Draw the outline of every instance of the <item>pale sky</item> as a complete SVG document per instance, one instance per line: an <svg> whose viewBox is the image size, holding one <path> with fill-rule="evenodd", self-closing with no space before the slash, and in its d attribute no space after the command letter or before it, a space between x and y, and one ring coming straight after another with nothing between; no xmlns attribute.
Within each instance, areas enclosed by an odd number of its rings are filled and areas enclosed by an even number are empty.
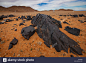
<svg viewBox="0 0 86 63"><path fill-rule="evenodd" d="M63 9L61 8L66 9L71 9L81 11L81 10L85 10L86 12L86 0L0 0L0 6L6 7L15 6L13 5L18 6L28 6L32 7L32 8L40 11L45 10L53 10L58 9L56 10L61 9Z"/></svg>

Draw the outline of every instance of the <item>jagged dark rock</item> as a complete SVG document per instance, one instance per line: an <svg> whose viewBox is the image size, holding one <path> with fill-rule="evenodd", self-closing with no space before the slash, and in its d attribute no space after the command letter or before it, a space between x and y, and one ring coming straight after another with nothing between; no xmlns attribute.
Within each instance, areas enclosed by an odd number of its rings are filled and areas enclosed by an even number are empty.
<svg viewBox="0 0 86 63"><path fill-rule="evenodd" d="M68 26L66 26L65 29L66 31L74 35L78 36L80 33L80 29L74 28L72 28Z"/></svg>
<svg viewBox="0 0 86 63"><path fill-rule="evenodd" d="M56 50L57 52L61 52L59 51L63 50L67 52L68 52L68 48L70 47L72 52L74 53L81 54L82 54L82 50L78 44L78 43L71 39L69 37L59 30L59 28L63 27L61 26L61 22L57 20L56 20L50 16L42 14L38 14L32 19L31 23L35 26L37 26L37 32L38 36L44 40L45 42L44 43L46 46L53 45L53 46Z"/></svg>
<svg viewBox="0 0 86 63"><path fill-rule="evenodd" d="M14 38L10 43L10 44L15 45L16 45L18 41L14 36Z"/></svg>
<svg viewBox="0 0 86 63"><path fill-rule="evenodd" d="M18 42L18 41L14 36L14 39L10 42L8 50L12 48L14 46L12 45L16 45Z"/></svg>
<svg viewBox="0 0 86 63"><path fill-rule="evenodd" d="M23 23L20 23L19 26L24 25Z"/></svg>
<svg viewBox="0 0 86 63"><path fill-rule="evenodd" d="M12 48L14 46L11 44L9 44L9 46L8 50Z"/></svg>
<svg viewBox="0 0 86 63"><path fill-rule="evenodd" d="M22 28L21 32L22 36L28 40L29 40L29 39L35 32L35 30L33 26L30 26Z"/></svg>

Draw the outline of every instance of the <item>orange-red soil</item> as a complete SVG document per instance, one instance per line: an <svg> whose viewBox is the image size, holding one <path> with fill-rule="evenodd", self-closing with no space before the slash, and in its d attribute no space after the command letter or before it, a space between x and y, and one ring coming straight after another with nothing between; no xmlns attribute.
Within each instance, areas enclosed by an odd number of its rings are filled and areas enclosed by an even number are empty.
<svg viewBox="0 0 86 63"><path fill-rule="evenodd" d="M63 16L59 16L60 14L67 15L68 13L71 14L82 14L86 15L86 11L54 11L56 12L51 11L48 11L44 12L0 12L0 15L7 15L12 14L16 16L17 17L12 17L8 19L13 19L15 20L11 22L7 22L7 24L0 24L0 38L3 39L1 40L6 42L2 44L1 43L0 41L0 57L41 57L39 56L44 55L46 57L70 57L70 55L73 55L75 57L86 57L86 21L85 23L81 23L77 20L81 19L79 20L84 20L86 19L85 17L81 17L75 18L69 16L65 17ZM25 39L22 35L21 32L22 28L27 26L31 25L31 19L30 21L26 21L24 24L26 25L23 25L19 26L19 25L22 21L20 18L17 22L14 18L16 18L23 15L23 16L32 15L30 16L34 16L38 13L49 15L54 18L61 21L62 22L62 28L58 28L69 37L78 43L80 46L85 52L82 52L83 55L79 55L75 54L69 52L67 53L62 50L61 52L57 52L54 48L50 47L52 48L48 48L43 42L44 42L43 39L40 38L36 32L31 36L29 40ZM75 27L80 29L81 31L80 30L80 35L78 36L73 35L64 30L66 26ZM15 36L16 39L18 39L18 43L15 45L9 50L8 51L9 44ZM63 21L67 21L70 25L66 24L63 23ZM17 28L17 31L13 31L16 30L12 28ZM42 42L41 46L40 44L39 46L39 42ZM62 19L64 20L59 20ZM16 24L18 25L13 25ZM68 19L69 18L71 19ZM12 29L14 30L11 30Z"/></svg>

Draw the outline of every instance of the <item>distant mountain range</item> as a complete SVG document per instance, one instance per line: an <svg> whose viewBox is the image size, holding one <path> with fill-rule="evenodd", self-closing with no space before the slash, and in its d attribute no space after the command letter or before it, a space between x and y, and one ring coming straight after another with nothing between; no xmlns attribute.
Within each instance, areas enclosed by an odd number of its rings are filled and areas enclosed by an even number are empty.
<svg viewBox="0 0 86 63"><path fill-rule="evenodd" d="M31 12L38 11L31 8L31 7L19 6L14 6L6 8L1 6L0 7L0 11L5 11L18 12Z"/></svg>
<svg viewBox="0 0 86 63"><path fill-rule="evenodd" d="M0 6L0 11L4 11L17 12L30 12L39 11L37 10L36 10L30 7L22 6L12 6L7 8ZM54 10L55 11L74 11L71 9L60 9L58 10ZM49 10L49 11L53 11L53 10ZM45 11L47 11L46 9Z"/></svg>

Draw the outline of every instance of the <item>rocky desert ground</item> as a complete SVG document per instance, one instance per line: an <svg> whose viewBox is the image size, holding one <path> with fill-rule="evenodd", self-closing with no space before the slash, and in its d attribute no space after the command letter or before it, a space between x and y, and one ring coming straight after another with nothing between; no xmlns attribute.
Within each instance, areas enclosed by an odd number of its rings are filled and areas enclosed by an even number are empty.
<svg viewBox="0 0 86 63"><path fill-rule="evenodd" d="M4 18L1 20L0 21L1 22L2 22L7 19L14 20L12 21L3 23L5 24L0 24L0 57L38 57L42 56L47 57L86 57L86 11L42 11L26 12L14 12L6 11L8 12L2 11L0 12L0 16L3 15L8 16L6 15L11 15L11 14L15 16L16 17L10 17ZM38 36L37 32L34 33L29 39L30 40L25 39L22 35L21 32L22 28L32 25L31 21L33 20L31 20L21 19L17 17L26 16L31 16L31 19L34 15L35 17L38 13L42 14L49 15L53 18L60 21L62 26L63 27L58 29L65 34L70 38L72 39L80 45L81 49L83 49L82 54L83 55L74 54L69 51L69 50L68 48L68 53L63 50L60 51L62 52L58 52L55 50L56 49L51 46L53 45L50 45L50 48L48 47L44 44L44 40ZM68 26L72 28L75 28L80 29L80 34L77 36L67 32L68 31L64 30L66 26ZM18 42L15 46L14 44L12 48L8 50L10 42L14 39L14 36L18 41ZM78 17L73 17L69 15L78 15ZM83 14L85 16L80 17L79 14ZM20 22L21 24L23 21L23 25L19 26Z"/></svg>

